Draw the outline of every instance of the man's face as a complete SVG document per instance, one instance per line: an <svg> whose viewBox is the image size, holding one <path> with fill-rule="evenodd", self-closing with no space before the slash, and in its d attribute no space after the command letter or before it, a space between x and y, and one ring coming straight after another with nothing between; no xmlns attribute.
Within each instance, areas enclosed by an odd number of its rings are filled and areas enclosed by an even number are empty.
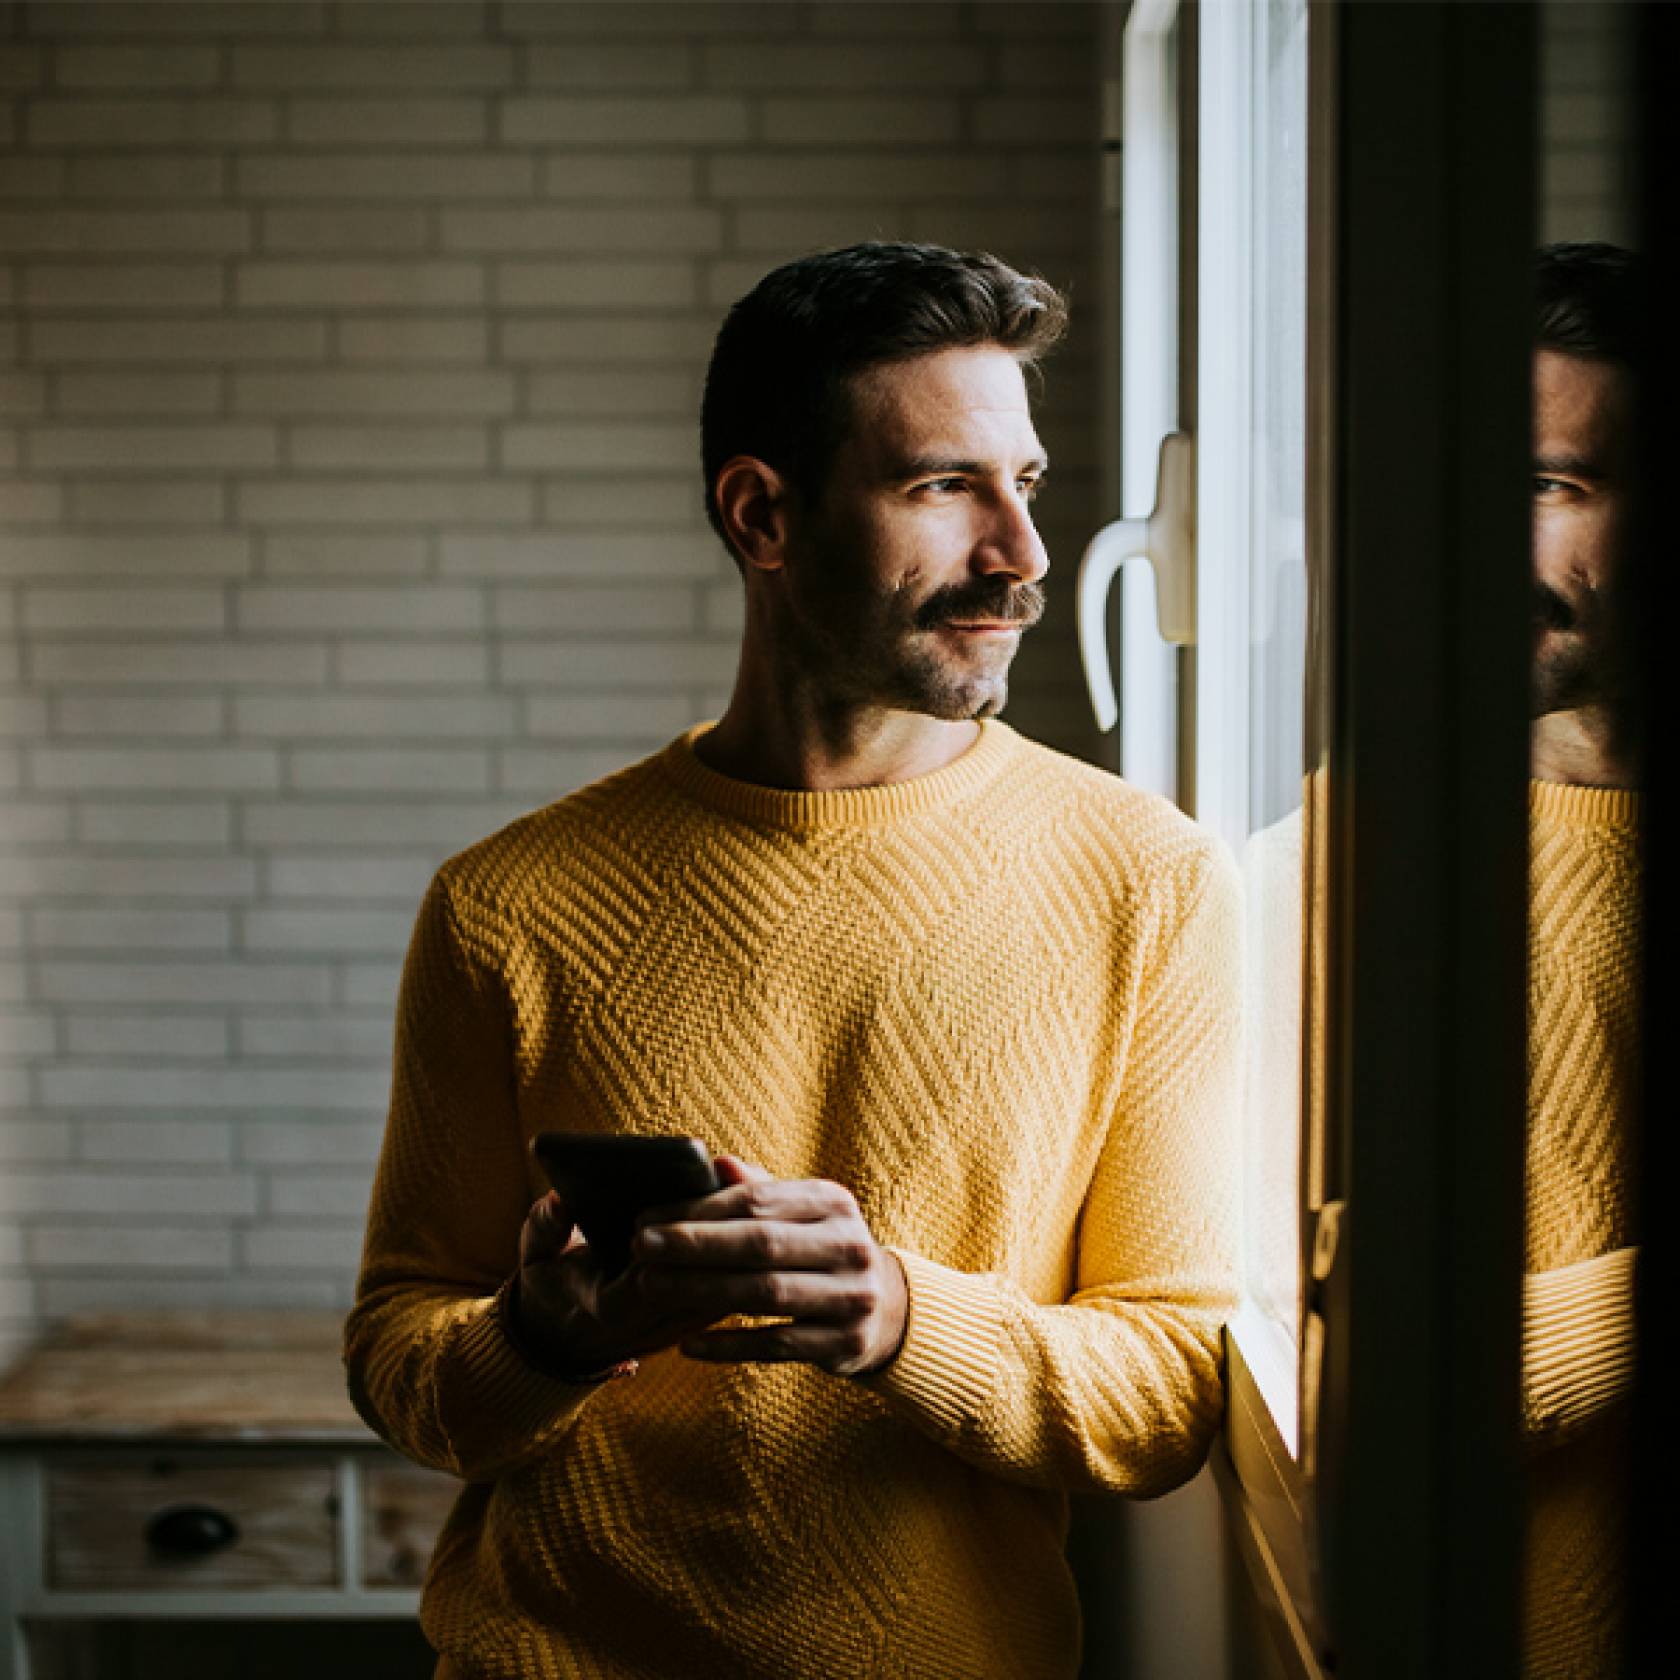
<svg viewBox="0 0 1680 1680"><path fill-rule="evenodd" d="M1534 358L1535 432L1533 543L1536 588L1533 715L1537 716L1623 699L1628 679L1624 552L1627 538L1629 457L1631 426L1629 375L1618 364L1542 350Z"/></svg>
<svg viewBox="0 0 1680 1680"><path fill-rule="evenodd" d="M1022 634L1044 611L1040 580L1049 564L1028 507L1047 465L1031 419L1022 371L1010 353L994 345L954 349L865 369L851 384L849 427L815 505L799 506L793 517L777 633L826 695L839 702L912 711L951 721L995 715L1007 698L1007 673Z"/></svg>

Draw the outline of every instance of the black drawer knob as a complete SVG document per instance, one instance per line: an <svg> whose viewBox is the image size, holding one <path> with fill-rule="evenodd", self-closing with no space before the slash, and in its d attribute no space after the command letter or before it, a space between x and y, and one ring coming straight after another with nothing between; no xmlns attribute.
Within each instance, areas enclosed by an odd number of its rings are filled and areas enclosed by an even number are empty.
<svg viewBox="0 0 1680 1680"><path fill-rule="evenodd" d="M148 1546L155 1551L168 1556L181 1558L205 1556L234 1545L240 1537L239 1525L227 1514L212 1507L201 1505L183 1505L169 1508L154 1515L147 1524L145 1535Z"/></svg>

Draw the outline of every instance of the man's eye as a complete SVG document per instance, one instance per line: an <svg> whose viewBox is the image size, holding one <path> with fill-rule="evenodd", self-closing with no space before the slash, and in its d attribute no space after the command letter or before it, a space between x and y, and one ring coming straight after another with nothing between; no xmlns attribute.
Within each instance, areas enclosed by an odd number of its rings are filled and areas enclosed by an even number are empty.
<svg viewBox="0 0 1680 1680"><path fill-rule="evenodd" d="M1576 487L1568 481L1560 478L1537 474L1534 478L1534 490L1537 495L1547 495L1572 492Z"/></svg>
<svg viewBox="0 0 1680 1680"><path fill-rule="evenodd" d="M948 477L928 481L921 486L922 489L941 493L953 493L958 492L966 488L966 480L959 477Z"/></svg>
<svg viewBox="0 0 1680 1680"><path fill-rule="evenodd" d="M1043 487L1043 480L1036 476L1022 478L1017 481L1017 486L1024 494L1027 500L1031 501L1037 498Z"/></svg>

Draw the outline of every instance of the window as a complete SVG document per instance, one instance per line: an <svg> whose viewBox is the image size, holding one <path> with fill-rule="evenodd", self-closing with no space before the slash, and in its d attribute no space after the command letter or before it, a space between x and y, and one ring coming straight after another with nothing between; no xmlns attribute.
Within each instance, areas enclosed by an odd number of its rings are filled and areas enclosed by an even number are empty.
<svg viewBox="0 0 1680 1680"><path fill-rule="evenodd" d="M1304 0L1272 0L1267 6L1206 7L1202 20L1198 545L1198 630L1195 813L1226 840L1242 864L1247 906L1244 1197L1244 1303L1233 1329L1289 1452L1298 1452L1299 1200L1303 914L1303 698L1305 689L1306 255L1308 8Z"/></svg>
<svg viewBox="0 0 1680 1680"><path fill-rule="evenodd" d="M1190 7L1140 0L1128 13L1125 120L1126 242L1153 226L1156 251L1173 250L1165 186L1138 186L1146 164L1174 182L1195 255L1152 325L1178 348L1164 358L1137 304L1153 283L1125 262L1127 392L1153 438L1125 425L1126 517L1090 546L1089 594L1129 555L1149 555L1160 605L1191 600L1191 615L1144 611L1145 574L1123 592L1121 771L1169 793L1225 837L1243 864L1249 903L1248 1191L1244 1304L1229 1335L1230 1410L1219 1488L1259 1640L1250 1673L1514 1673L1518 1509L1515 1446L1523 1069L1523 831L1526 786L1527 310L1533 230L1534 15L1520 7L1377 7L1290 0ZM1153 449L1173 426L1193 435L1196 487L1192 543L1177 544L1166 484L1146 518ZM1194 369L1165 397L1149 368ZM1162 648L1158 619L1190 629L1181 649ZM1102 618L1082 599L1088 667ZM1172 51L1188 73L1170 99Z"/></svg>

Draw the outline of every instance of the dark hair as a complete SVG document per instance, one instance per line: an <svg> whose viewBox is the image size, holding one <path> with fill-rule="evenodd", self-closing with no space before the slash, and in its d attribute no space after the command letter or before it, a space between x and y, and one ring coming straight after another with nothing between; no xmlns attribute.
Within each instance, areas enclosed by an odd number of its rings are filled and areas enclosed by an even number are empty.
<svg viewBox="0 0 1680 1680"><path fill-rule="evenodd" d="M777 469L806 496L817 497L848 422L848 382L866 367L965 346L997 344L1030 368L1054 345L1065 329L1068 310L1060 294L1041 278L1021 274L989 254L957 252L927 244L870 242L810 255L773 270L731 308L716 338L701 408L701 447L707 517L733 554L715 504L718 471L735 455L750 455Z"/></svg>
<svg viewBox="0 0 1680 1680"><path fill-rule="evenodd" d="M1556 243L1542 248L1537 258L1537 347L1583 358L1615 362L1633 368L1639 364L1645 341L1645 280L1642 262L1635 253L1609 243Z"/></svg>

